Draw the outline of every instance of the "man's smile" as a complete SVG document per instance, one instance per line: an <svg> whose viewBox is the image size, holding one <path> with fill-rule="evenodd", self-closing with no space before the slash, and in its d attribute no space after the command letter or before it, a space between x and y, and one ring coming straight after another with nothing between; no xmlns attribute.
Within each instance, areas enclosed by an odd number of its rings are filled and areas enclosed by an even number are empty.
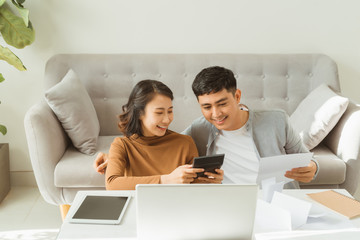
<svg viewBox="0 0 360 240"><path fill-rule="evenodd" d="M214 119L215 118L212 119L215 123L220 125L224 123L224 122L227 118L227 116L222 116L222 117Z"/></svg>

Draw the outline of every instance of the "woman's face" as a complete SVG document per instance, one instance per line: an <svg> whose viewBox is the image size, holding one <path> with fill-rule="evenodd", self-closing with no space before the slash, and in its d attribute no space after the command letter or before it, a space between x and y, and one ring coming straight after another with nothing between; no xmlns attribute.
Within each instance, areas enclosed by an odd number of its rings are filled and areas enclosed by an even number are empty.
<svg viewBox="0 0 360 240"><path fill-rule="evenodd" d="M173 120L173 111L172 100L168 97L160 94L156 94L152 100L145 106L144 114L140 117L143 135L146 136L164 136L165 133L168 127Z"/></svg>

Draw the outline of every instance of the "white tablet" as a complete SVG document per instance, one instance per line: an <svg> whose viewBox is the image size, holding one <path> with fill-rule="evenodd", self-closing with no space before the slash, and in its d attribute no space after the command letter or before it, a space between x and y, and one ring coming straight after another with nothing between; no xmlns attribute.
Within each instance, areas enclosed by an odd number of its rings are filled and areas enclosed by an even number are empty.
<svg viewBox="0 0 360 240"><path fill-rule="evenodd" d="M105 224L120 224L122 218L125 212L131 198L131 196L103 196L96 194L86 194L80 200L80 204L78 208L72 214L69 219L69 223L82 223Z"/></svg>

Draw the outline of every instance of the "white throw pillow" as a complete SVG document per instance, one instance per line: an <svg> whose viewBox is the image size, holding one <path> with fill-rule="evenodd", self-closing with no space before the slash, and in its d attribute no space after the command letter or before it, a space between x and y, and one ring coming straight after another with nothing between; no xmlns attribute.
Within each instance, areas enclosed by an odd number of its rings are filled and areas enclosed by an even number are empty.
<svg viewBox="0 0 360 240"><path fill-rule="evenodd" d="M100 130L100 126L96 112L89 95L74 71L70 69L61 82L52 87L45 92L45 98L48 104L58 118L71 140L73 144L80 152L91 155L96 152L97 141Z"/></svg>
<svg viewBox="0 0 360 240"><path fill-rule="evenodd" d="M298 132L306 147L310 150L319 144L333 128L339 120L345 111L349 103L349 99L338 95L329 88L326 84L322 84L311 92L299 105L292 115L290 117L290 121L294 129Z"/></svg>

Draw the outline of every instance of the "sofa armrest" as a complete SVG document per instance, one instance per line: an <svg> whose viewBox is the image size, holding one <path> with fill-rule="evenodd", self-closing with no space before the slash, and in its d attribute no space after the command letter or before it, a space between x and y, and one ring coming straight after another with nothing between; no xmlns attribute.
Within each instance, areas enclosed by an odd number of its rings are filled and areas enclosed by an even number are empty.
<svg viewBox="0 0 360 240"><path fill-rule="evenodd" d="M50 203L57 205L65 203L62 198L61 188L55 187L54 180L54 171L57 164L63 155L70 141L57 118L44 100L41 101L41 102L31 107L27 112L25 116L24 123L30 157L34 173L40 192L45 200Z"/></svg>
<svg viewBox="0 0 360 240"><path fill-rule="evenodd" d="M324 143L329 149L346 163L346 177L344 183L340 185L341 188L345 188L351 195L360 194L360 153L359 155L360 147L360 105L350 101L347 109L342 117L334 128L326 138L325 137Z"/></svg>

